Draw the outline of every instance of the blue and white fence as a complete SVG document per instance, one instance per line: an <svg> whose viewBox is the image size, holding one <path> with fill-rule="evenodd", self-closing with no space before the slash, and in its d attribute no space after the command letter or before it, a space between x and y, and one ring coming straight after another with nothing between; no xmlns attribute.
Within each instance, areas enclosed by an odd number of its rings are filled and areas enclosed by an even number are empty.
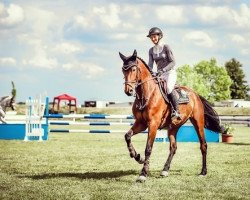
<svg viewBox="0 0 250 200"><path fill-rule="evenodd" d="M67 115L57 114L56 115L52 114L48 114L44 117L53 119L57 118L62 120L56 121L50 120L49 125L50 129L49 132L75 133L125 133L128 131L129 127L133 125L134 121L134 117L131 115L116 115L94 114L71 114ZM195 130L193 126L185 125L180 128L177 137L177 141L182 142L198 142L199 140ZM205 129L206 138L207 142L219 142L219 134L209 130ZM158 142L164 142L164 141L168 142L167 130L162 130L157 132L157 135L155 141ZM88 127L88 129L69 129L71 128L63 129L53 129L52 126L70 126L72 125L77 126L77 125L81 126ZM94 129L91 127L106 127L109 126L114 126L125 127L125 129L116 130L112 128L110 130L100 129ZM102 120L119 120L117 121L104 121ZM64 121L64 119L70 120L72 121ZM142 132L147 134L147 131ZM82 121L75 121L80 120Z"/></svg>
<svg viewBox="0 0 250 200"><path fill-rule="evenodd" d="M48 139L49 132L50 133L60 132L65 133L126 133L133 124L134 123L134 119L132 115L116 115L94 114L71 114L67 115L59 114L49 114L49 100L50 99L46 98L45 109L45 114L41 120L41 110L31 114L26 113L26 123L20 124L22 130L24 128L21 138L19 137L18 139L25 138L34 136L44 140ZM196 132L192 126L182 126L179 131L177 135L177 141L184 142L198 142L198 138ZM219 142L219 134L213 132L206 129L205 128L206 138L208 142ZM167 130L162 130L157 133L156 141L168 141L167 136ZM9 123L8 126L4 131L8 134L8 132L16 132L20 132L20 127L16 126L18 125L12 126ZM29 133L29 127L32 127L31 124L36 122L37 119L39 121L40 125L33 126L33 133ZM33 109L31 103L27 103L27 107L31 110ZM8 139L15 139L15 136L14 136ZM0 126L0 132L2 132L1 128L4 126ZM0 135L0 139L4 139ZM40 102L40 108L42 106ZM118 128L120 129L115 129L115 127ZM110 129L105 129L108 127ZM146 131L142 133L146 133Z"/></svg>
<svg viewBox="0 0 250 200"><path fill-rule="evenodd" d="M8 114L6 118L7 124L0 124L0 139L4 139L9 140L16 139L28 141L29 140L40 140L38 141L47 140L48 138L48 126L47 122L44 122L43 117L45 107L45 103L41 100L41 96L40 99L31 99L31 98L26 101L26 115L24 116L18 116L14 115L8 116Z"/></svg>
<svg viewBox="0 0 250 200"><path fill-rule="evenodd" d="M115 115L99 114L71 114L67 115L61 114L50 114L43 116L46 118L55 118L72 119L133 119L135 118L131 115Z"/></svg>
<svg viewBox="0 0 250 200"><path fill-rule="evenodd" d="M26 115L25 132L25 136L24 140L27 141L31 138L29 137L38 137L40 142L41 141L44 139L42 138L44 135L44 129L42 126L42 119L44 112L45 108L45 104L40 97L39 99L34 99L28 98L30 99L26 100Z"/></svg>
<svg viewBox="0 0 250 200"><path fill-rule="evenodd" d="M79 126L98 127L105 127L110 126L108 127L115 126L131 126L134 124L131 122L107 122L103 121L99 122L85 122L67 121L68 122L62 121L51 121L50 120L49 125L53 126L69 126L73 125L75 126L79 125ZM60 132L77 133L77 132L84 133L117 133L127 131L125 130L114 130L92 129L82 130L68 129L50 129L50 132ZM95 117L94 119L100 119ZM117 118L115 119L119 119L121 118ZM101 119L103 119L105 118L101 118ZM114 119L113 117L112 119Z"/></svg>
<svg viewBox="0 0 250 200"><path fill-rule="evenodd" d="M65 119L70 119L73 121L63 121L65 120L58 121L50 120L49 122L50 128L49 132L55 132L74 133L78 132L83 133L123 133L127 131L129 126L130 128L133 124L133 117L129 115L102 115L98 114L98 115L93 114L89 115L79 115L73 114L75 115L69 114L71 115L63 115L59 117ZM54 129L53 126L59 126L63 127L68 126L68 127L73 126L82 126L86 128L87 126L87 129L68 129L70 128L64 129ZM47 118L57 118L58 115L48 115ZM116 129L112 128L115 126L119 127L124 127L124 129ZM132 120L129 122L122 122L122 120ZM109 129L100 129L100 127L105 127L105 128L109 127ZM85 121L74 121L77 119L83 120ZM117 121L105 121L107 120L119 120ZM98 129L93 129L93 127L98 127ZM90 121L92 120L100 120L98 121ZM142 132L145 133L146 131Z"/></svg>

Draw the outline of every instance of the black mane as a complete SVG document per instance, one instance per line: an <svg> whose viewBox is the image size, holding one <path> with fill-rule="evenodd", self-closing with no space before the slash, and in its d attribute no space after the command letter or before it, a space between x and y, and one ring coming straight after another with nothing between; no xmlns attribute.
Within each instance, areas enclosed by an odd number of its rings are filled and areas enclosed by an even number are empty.
<svg viewBox="0 0 250 200"><path fill-rule="evenodd" d="M153 72L143 59L137 56L138 59L145 65L149 72L153 75Z"/></svg>

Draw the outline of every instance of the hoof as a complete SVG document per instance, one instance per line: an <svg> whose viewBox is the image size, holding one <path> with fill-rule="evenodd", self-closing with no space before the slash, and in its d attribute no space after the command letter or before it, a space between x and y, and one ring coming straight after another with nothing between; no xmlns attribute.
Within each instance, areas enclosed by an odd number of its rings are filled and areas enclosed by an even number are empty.
<svg viewBox="0 0 250 200"><path fill-rule="evenodd" d="M141 182L141 183L146 181L147 178L144 176L139 176L136 181L137 182Z"/></svg>
<svg viewBox="0 0 250 200"><path fill-rule="evenodd" d="M168 171L162 171L160 175L160 176L165 177L167 177L169 175Z"/></svg>
<svg viewBox="0 0 250 200"><path fill-rule="evenodd" d="M205 177L206 175L206 173L201 173L200 172L199 177Z"/></svg>
<svg viewBox="0 0 250 200"><path fill-rule="evenodd" d="M206 177L206 174L199 174L198 177Z"/></svg>

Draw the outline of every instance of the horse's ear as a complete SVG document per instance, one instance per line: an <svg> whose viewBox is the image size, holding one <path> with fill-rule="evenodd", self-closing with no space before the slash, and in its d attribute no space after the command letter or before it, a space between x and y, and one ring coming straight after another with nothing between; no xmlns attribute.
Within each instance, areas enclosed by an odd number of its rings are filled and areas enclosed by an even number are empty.
<svg viewBox="0 0 250 200"><path fill-rule="evenodd" d="M126 56L125 56L121 53L119 51L120 58L124 61L122 62L126 61Z"/></svg>
<svg viewBox="0 0 250 200"><path fill-rule="evenodd" d="M135 49L132 56L132 60L136 60L137 56L137 51Z"/></svg>
<svg viewBox="0 0 250 200"><path fill-rule="evenodd" d="M137 57L137 52L138 51L134 50L133 55L133 57Z"/></svg>

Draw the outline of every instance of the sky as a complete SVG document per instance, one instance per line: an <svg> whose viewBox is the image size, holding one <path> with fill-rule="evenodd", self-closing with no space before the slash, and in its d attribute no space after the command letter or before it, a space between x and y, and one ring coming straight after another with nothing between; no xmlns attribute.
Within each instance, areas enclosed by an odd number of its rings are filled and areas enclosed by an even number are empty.
<svg viewBox="0 0 250 200"><path fill-rule="evenodd" d="M246 75L246 79L250 84L250 0L244 0L151 0L119 0L115 1L111 0L59 0L55 1L47 0L0 0L0 96L11 95L11 81L14 81L17 92L17 102L24 101L29 97L34 97L40 94L46 94L51 98L61 94L66 93L76 97L79 103L89 100L120 101L121 102L132 101L133 97L127 97L123 91L122 61L119 56L119 51L127 56L132 55L134 48L139 56L148 62L148 51L152 44L146 36L150 28L156 26L162 29L164 34L163 41L171 47L176 60L177 68L187 64L192 66L203 60L209 60L214 57L220 66L224 66L225 62L233 58L237 59L243 66L243 70Z"/></svg>

